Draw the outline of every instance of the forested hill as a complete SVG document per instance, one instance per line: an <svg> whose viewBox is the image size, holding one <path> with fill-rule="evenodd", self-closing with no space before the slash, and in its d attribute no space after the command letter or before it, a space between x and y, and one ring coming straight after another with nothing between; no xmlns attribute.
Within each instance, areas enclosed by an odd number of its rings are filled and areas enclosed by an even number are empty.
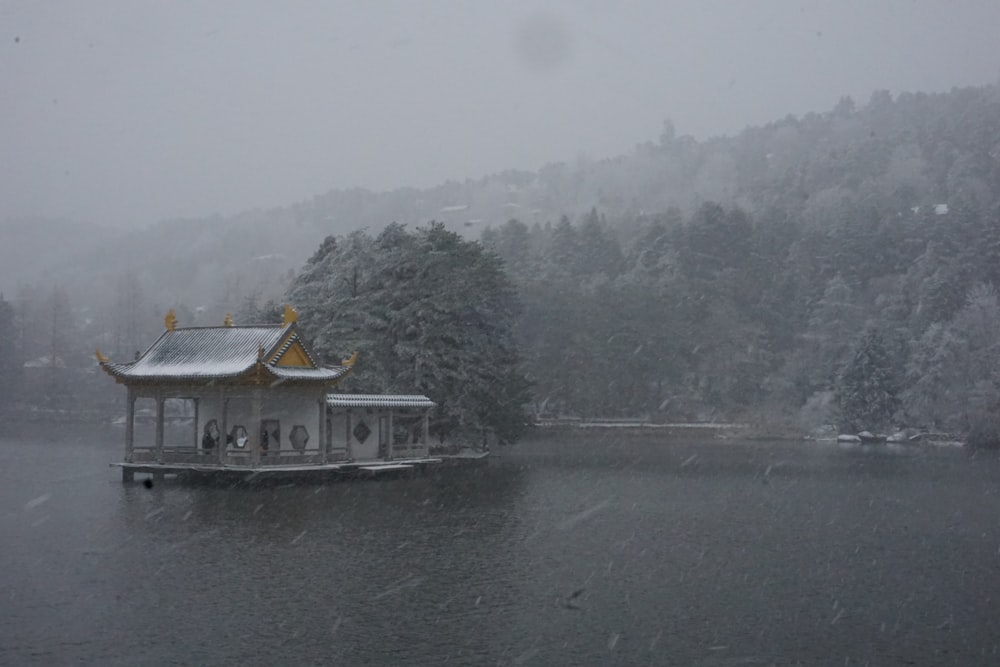
<svg viewBox="0 0 1000 667"><path fill-rule="evenodd" d="M535 377L538 406L581 414L647 413L673 417L732 417L767 403L791 409L825 404L852 353L852 343L871 324L881 332L864 340L889 348L897 401L916 409L901 392L919 381L926 389L919 418L941 423L987 393L986 365L976 365L963 393L950 393L953 404L930 395L948 384L927 378L960 375L960 345L972 345L962 323L990 316L1000 264L1000 90L994 85L935 94L879 92L861 107L845 98L830 111L790 117L725 138L700 141L678 135L668 121L661 137L617 158L568 162L420 190L334 191L292 206L200 220L168 221L127 234L92 225L85 233L60 225L59 238L74 238L71 249L53 240L38 242L38 221L4 223L0 286L22 322L21 331L48 332L58 320L82 353L100 343L106 352L129 354L154 336L166 307L175 306L183 322L212 323L254 301L279 296L324 237L366 227L376 232L392 221L415 226L434 219L470 237L480 237L502 254L527 303L520 337ZM63 344L39 333L22 341L18 354L32 359ZM981 311L968 313L970 294Z"/></svg>
<svg viewBox="0 0 1000 667"><path fill-rule="evenodd" d="M678 136L668 121L660 138L640 145L630 154L600 161L581 158L544 167L537 172L511 171L422 190L405 188L380 194L361 189L336 190L290 206L198 219L168 221L126 233L100 226L100 220L86 226L30 220L0 221L0 288L10 297L20 284L60 284L91 295L110 292L122 274L138 281L147 300L162 303L178 302L211 309L256 292L281 293L274 278L299 269L324 236L365 228L376 231L393 221L414 226L434 219L471 238L514 217L527 224L554 222L564 215L575 221L595 207L615 227L674 206L689 213L706 201L739 205L751 212L774 206L803 217L809 224L826 225L836 202L847 194L882 208L931 205L959 197L984 208L995 202L1000 137L997 86L986 86L940 94L904 93L894 99L884 91L859 108L846 98L830 111L788 118L729 137L699 142L688 136Z"/></svg>
<svg viewBox="0 0 1000 667"><path fill-rule="evenodd" d="M612 218L595 210L578 222L528 226L516 220L485 232L483 241L502 256L518 284L526 306L521 335L541 411L582 415L642 415L671 419L747 418L815 424L837 421L844 428L887 429L899 424L965 432L996 429L1000 396L1000 304L1000 95L995 87L934 95L877 96L860 111L844 100L832 113L786 120L724 140L688 146L704 163L721 165L732 195L689 211L677 209ZM685 154L685 142L673 139L650 153Z"/></svg>

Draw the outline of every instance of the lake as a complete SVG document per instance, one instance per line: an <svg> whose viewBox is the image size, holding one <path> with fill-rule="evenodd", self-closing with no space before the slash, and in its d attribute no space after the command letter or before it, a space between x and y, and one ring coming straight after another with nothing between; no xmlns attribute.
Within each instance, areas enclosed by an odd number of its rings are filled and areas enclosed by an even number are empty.
<svg viewBox="0 0 1000 667"><path fill-rule="evenodd" d="M407 479L226 487L177 483L121 484L119 471L107 466L123 454L123 432L100 428L44 433L6 425L0 443L3 609L0 615L0 664L457 665L1000 665L1000 462L995 454L926 446L850 446L805 442L673 441L618 432L560 435L499 449L488 466Z"/></svg>

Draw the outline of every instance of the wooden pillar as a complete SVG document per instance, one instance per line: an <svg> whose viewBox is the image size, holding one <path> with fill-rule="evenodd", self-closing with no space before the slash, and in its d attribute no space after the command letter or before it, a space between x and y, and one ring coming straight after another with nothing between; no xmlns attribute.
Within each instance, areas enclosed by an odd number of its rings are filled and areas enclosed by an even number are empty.
<svg viewBox="0 0 1000 667"><path fill-rule="evenodd" d="M328 447L326 428L326 393L324 389L320 397L318 404L319 432L320 460L322 464L326 464L328 461L329 445Z"/></svg>
<svg viewBox="0 0 1000 667"><path fill-rule="evenodd" d="M194 434L193 436L194 440L193 445L196 450L200 449L200 422L199 415L200 397L196 397L193 399L194 403Z"/></svg>
<svg viewBox="0 0 1000 667"><path fill-rule="evenodd" d="M219 464L222 465L226 464L228 429L228 400L224 386L219 391L219 399L221 410L221 415L220 436L217 455Z"/></svg>
<svg viewBox="0 0 1000 667"><path fill-rule="evenodd" d="M156 409L156 427L155 442L156 462L163 464L164 433L164 416L165 400L159 388L155 393Z"/></svg>
<svg viewBox="0 0 1000 667"><path fill-rule="evenodd" d="M125 451L125 463L131 463L134 459L135 409L135 404L137 397L137 391L132 387L128 385L126 394ZM122 471L122 479L123 483L132 482L134 479L134 470L123 466Z"/></svg>
<svg viewBox="0 0 1000 667"><path fill-rule="evenodd" d="M125 451L125 462L133 463L134 439L134 428L135 410L136 392L132 387L128 387L126 401L126 418Z"/></svg>
<svg viewBox="0 0 1000 667"><path fill-rule="evenodd" d="M251 444L251 460L254 467L258 466L261 459L261 436L262 406L262 389L259 387L254 387L252 395L251 423L247 429Z"/></svg>

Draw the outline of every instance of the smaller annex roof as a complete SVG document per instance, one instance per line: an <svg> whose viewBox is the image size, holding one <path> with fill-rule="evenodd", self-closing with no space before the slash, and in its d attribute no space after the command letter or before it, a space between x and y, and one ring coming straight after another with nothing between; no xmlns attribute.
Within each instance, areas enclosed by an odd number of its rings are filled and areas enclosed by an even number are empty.
<svg viewBox="0 0 1000 667"><path fill-rule="evenodd" d="M259 371L264 381L285 380L330 383L351 372L351 365L324 367L318 365L297 333L294 321L281 325L271 325L168 328L148 350L132 362L114 363L99 356L102 369L121 381L207 381L238 378Z"/></svg>
<svg viewBox="0 0 1000 667"><path fill-rule="evenodd" d="M339 394L329 393L327 397L327 405L335 407L358 408L433 408L436 404L424 395L382 395L360 394Z"/></svg>

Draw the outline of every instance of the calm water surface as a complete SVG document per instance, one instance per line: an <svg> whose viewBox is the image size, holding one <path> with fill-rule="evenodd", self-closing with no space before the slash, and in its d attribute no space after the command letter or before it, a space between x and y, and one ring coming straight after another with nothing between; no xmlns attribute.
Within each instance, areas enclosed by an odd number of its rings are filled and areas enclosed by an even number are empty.
<svg viewBox="0 0 1000 667"><path fill-rule="evenodd" d="M843 448L833 444L680 442L616 434L559 437L503 449L489 467L421 478L384 481L225 488L167 483L123 485L107 462L120 458L122 432L95 430L59 435L6 427L0 442L0 518L2 522L0 650L1 664L642 665L1000 665L1000 463L995 456L932 448Z"/></svg>

